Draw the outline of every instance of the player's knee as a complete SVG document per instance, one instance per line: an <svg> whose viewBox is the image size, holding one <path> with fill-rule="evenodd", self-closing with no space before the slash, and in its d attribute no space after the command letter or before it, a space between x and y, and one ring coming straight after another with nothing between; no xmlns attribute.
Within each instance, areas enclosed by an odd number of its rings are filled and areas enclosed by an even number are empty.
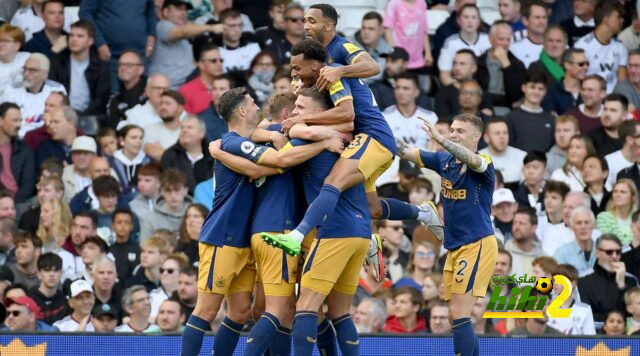
<svg viewBox="0 0 640 356"><path fill-rule="evenodd" d="M252 311L252 315L254 320L258 320L261 317L265 310L264 305L260 305L254 304L251 311Z"/></svg>
<svg viewBox="0 0 640 356"><path fill-rule="evenodd" d="M246 323L252 316L252 311L251 307L247 304L242 306L237 306L232 309L228 310L227 315L230 319L237 323L242 324Z"/></svg>
<svg viewBox="0 0 640 356"><path fill-rule="evenodd" d="M202 303L197 303L192 314L210 323L214 320L217 315L219 308L215 308L210 306L204 306L200 304Z"/></svg>

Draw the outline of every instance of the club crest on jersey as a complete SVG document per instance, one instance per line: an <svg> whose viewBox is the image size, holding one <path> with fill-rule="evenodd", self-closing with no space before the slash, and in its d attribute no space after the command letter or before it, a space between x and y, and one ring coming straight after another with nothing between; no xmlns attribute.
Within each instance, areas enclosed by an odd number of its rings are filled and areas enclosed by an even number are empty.
<svg viewBox="0 0 640 356"><path fill-rule="evenodd" d="M218 288L223 288L225 285L225 279L224 277L220 277L216 279L215 284Z"/></svg>

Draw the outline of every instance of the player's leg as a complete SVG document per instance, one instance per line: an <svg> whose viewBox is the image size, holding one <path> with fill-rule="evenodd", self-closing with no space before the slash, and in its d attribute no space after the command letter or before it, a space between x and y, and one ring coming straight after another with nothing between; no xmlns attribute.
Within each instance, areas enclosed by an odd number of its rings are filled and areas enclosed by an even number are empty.
<svg viewBox="0 0 640 356"><path fill-rule="evenodd" d="M264 293L264 289L261 281L257 281L254 285L254 291L253 296L254 294L252 309L252 316L255 321L259 320L265 310L266 306L265 296Z"/></svg>
<svg viewBox="0 0 640 356"><path fill-rule="evenodd" d="M293 296L266 296L266 309L259 319L256 319L256 323L253 327L247 339L247 348L244 353L245 356L250 355L261 356L268 349L279 329L283 326L282 323L288 321L289 325L283 325L290 330L293 312Z"/></svg>
<svg viewBox="0 0 640 356"><path fill-rule="evenodd" d="M324 312L324 302L318 310L317 340L316 346L320 355L327 356L338 356L336 334L335 329L332 324L329 320L328 316Z"/></svg>
<svg viewBox="0 0 640 356"><path fill-rule="evenodd" d="M296 304L296 309L293 327L292 337L294 346L294 355L311 355L316 344L318 328L318 315L317 311L321 306L327 295L308 288L301 287L300 292L300 296Z"/></svg>
<svg viewBox="0 0 640 356"><path fill-rule="evenodd" d="M219 310L221 304L225 295L211 293L207 292L199 291L196 305L183 330L181 344L181 356L192 356L199 355L205 332L210 331L210 324L215 318Z"/></svg>

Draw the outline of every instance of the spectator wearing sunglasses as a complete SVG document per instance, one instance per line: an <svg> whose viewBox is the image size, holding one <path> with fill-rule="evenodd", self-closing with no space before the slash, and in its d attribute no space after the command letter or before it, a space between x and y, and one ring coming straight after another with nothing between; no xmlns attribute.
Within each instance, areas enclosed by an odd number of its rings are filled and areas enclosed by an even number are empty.
<svg viewBox="0 0 640 356"><path fill-rule="evenodd" d="M181 270L190 264L188 258L184 253L176 253L168 256L160 268L160 286L149 293L151 300L151 322L155 322L157 316L161 305L165 300L169 299L174 292L178 290L178 278Z"/></svg>
<svg viewBox="0 0 640 356"><path fill-rule="evenodd" d="M219 48L213 44L206 44L201 49L198 54L194 59L199 73L195 78L189 81L180 87L179 92L185 97L185 110L191 114L197 114L206 110L210 105L212 98L212 92L214 85L214 81L223 73L223 64L224 60L221 55Z"/></svg>
<svg viewBox="0 0 640 356"><path fill-rule="evenodd" d="M285 4L290 1L278 1L276 0L272 2L270 13L273 19L273 24L263 29L256 29L256 36L262 50L268 51L276 56L278 66L289 63L291 55L291 47L300 41L304 38L304 7L296 2L289 3L284 10L283 19L280 30L277 26L277 15L273 17L272 13L277 13L277 9L273 8L279 4Z"/></svg>
<svg viewBox="0 0 640 356"><path fill-rule="evenodd" d="M386 263L389 273L391 281L395 283L402 277L409 263L409 254L411 251L411 242L405 234L403 230L404 226L403 222L398 220L380 220L377 231L383 242L383 252L386 258Z"/></svg>
<svg viewBox="0 0 640 356"><path fill-rule="evenodd" d="M612 234L604 234L597 239L596 246L596 262L592 273L580 278L578 283L580 287L579 292L581 301L590 305L592 309L595 322L603 322L607 311L614 309L625 310L624 293L630 288L638 286L638 279L634 276L626 271L625 263L620 261L622 244L619 238Z"/></svg>
<svg viewBox="0 0 640 356"><path fill-rule="evenodd" d="M435 247L434 245L427 241L423 241L415 244L409 258L409 264L405 276L397 281L393 286L394 289L406 286L412 287L416 289L421 293L424 279L436 269L436 262L438 258Z"/></svg>
<svg viewBox="0 0 640 356"><path fill-rule="evenodd" d="M575 48L569 48L563 52L560 58L560 64L564 70L564 77L550 86L548 91L542 102L542 106L545 111L561 115L571 108L581 103L580 92L581 81L585 79L589 63L583 49Z"/></svg>
<svg viewBox="0 0 640 356"><path fill-rule="evenodd" d="M60 331L55 327L38 320L37 319L41 316L40 309L34 301L30 297L24 296L19 297L8 298L4 301L7 311L7 316L5 320L5 327L0 330L1 331L18 331L22 332L27 331L40 331L55 332Z"/></svg>

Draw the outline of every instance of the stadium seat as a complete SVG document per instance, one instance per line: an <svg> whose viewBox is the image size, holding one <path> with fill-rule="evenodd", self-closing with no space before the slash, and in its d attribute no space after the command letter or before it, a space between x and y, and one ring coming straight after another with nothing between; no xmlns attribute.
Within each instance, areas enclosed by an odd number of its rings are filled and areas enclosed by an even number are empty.
<svg viewBox="0 0 640 356"><path fill-rule="evenodd" d="M498 7L498 1L494 0L477 0L476 2L476 6L478 6L478 8L491 8L497 11L499 10Z"/></svg>
<svg viewBox="0 0 640 356"><path fill-rule="evenodd" d="M352 36L358 29L360 29L363 16L368 12L372 11L376 11L376 7L355 7L350 5L348 6L339 6L336 8L339 15L337 30L342 32L348 37Z"/></svg>
<svg viewBox="0 0 640 356"><path fill-rule="evenodd" d="M386 1L374 0L350 0L346 1L330 0L326 0L321 2L332 5L337 9L340 15L340 11L338 8L342 6L342 5L346 5L350 7L362 7L377 8L379 5L379 3L386 3ZM301 0L300 4L306 7L319 3L319 0Z"/></svg>
<svg viewBox="0 0 640 356"><path fill-rule="evenodd" d="M494 23L496 20L500 20L501 18L499 11L491 7L480 7L480 13L482 20L486 23L490 25Z"/></svg>
<svg viewBox="0 0 640 356"><path fill-rule="evenodd" d="M75 22L79 20L79 6L66 6L64 10L67 15L71 17L73 22Z"/></svg>
<svg viewBox="0 0 640 356"><path fill-rule="evenodd" d="M428 31L429 35L434 35L438 27L447 20L450 15L449 11L441 10L434 10L428 9L426 13L427 17Z"/></svg>
<svg viewBox="0 0 640 356"><path fill-rule="evenodd" d="M94 136L96 135L100 127L98 117L94 115L78 115L78 128L82 130L85 135Z"/></svg>

